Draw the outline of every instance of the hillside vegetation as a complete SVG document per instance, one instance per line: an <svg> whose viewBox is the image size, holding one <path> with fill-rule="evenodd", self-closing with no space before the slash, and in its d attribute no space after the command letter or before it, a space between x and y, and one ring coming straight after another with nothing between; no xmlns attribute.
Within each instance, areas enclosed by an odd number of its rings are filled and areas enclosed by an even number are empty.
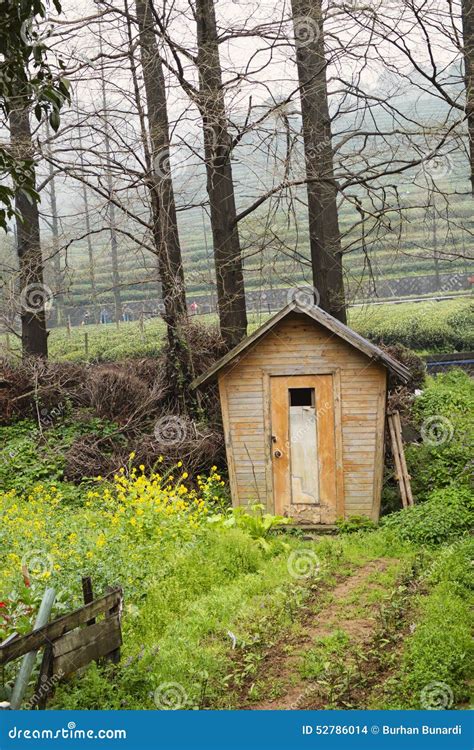
<svg viewBox="0 0 474 750"><path fill-rule="evenodd" d="M136 463L134 451L111 479L83 480L79 485L63 479L64 446L81 432L81 410L67 411L41 432L31 419L1 427L3 449L0 454L3 490L0 496L0 547L9 551L0 559L0 638L30 629L45 586L53 585L58 593L55 615L81 604L80 576L91 575L97 594L108 585L121 584L125 597L123 655L118 666L93 665L57 689L51 708L79 709L274 708L464 708L474 659L469 604L474 603L472 570L468 563L474 549L471 535L473 501L468 469L472 425L467 423L465 410L474 399L474 384L464 373L456 372L430 380L416 403L415 422L426 437L426 423L436 414L450 429L410 446L410 471L417 472L416 507L384 517L379 528L364 529L358 518L342 525L338 537L305 540L299 533L283 533L287 520L267 514L261 506L231 510L225 476L215 465L207 476L190 477L179 461L171 468L159 457L152 473ZM0 678L0 697L10 695L14 669L11 665ZM96 418L92 425L99 436L114 432L114 424Z"/></svg>
<svg viewBox="0 0 474 750"><path fill-rule="evenodd" d="M474 303L469 299L462 298L438 302L429 301L425 302L376 305L349 308L349 324L357 331L375 343L394 344L399 343L420 352L474 351ZM49 341L50 359L60 361L76 361L89 360L112 361L130 357L154 356L161 350L165 329L162 318L150 318L141 325L139 321L119 324L95 325L72 327L69 333L66 328L54 328L50 330ZM265 320L268 315L249 315L249 333ZM199 319L211 324L218 320L214 315L200 315ZM18 351L18 344L10 335L9 345L13 351ZM4 335L0 340L7 342ZM87 355L85 334L87 334Z"/></svg>

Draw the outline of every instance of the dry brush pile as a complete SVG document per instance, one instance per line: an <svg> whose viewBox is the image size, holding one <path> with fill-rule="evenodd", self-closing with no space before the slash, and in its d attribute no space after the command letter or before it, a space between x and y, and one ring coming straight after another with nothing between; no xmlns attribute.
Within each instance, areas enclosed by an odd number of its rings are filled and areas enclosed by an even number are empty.
<svg viewBox="0 0 474 750"><path fill-rule="evenodd" d="M189 392L189 402L196 403L192 411L183 412L177 394L177 384L168 379L166 363L167 353L165 348L159 357L126 360L114 363L56 363L30 358L14 364L0 359L0 424L6 425L16 420L26 418L35 420L41 433L48 429L56 413L67 411L69 419L82 422L99 418L115 425L102 436L95 430L87 431L73 442L66 455L65 477L70 480L79 482L83 477L111 475L127 462L131 451L135 453L137 462L151 470L161 457L169 466L180 460L192 476L223 458L223 442L217 395L213 388L198 395ZM194 323L189 324L187 339L192 342L192 359L195 377L203 372L225 352L225 346L217 330Z"/></svg>

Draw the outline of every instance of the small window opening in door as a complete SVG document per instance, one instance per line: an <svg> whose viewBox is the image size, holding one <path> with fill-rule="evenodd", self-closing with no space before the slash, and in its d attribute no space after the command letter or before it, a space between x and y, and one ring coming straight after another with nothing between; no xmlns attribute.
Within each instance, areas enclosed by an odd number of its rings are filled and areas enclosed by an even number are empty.
<svg viewBox="0 0 474 750"><path fill-rule="evenodd" d="M305 406L314 407L315 403L314 396L314 388L289 388L290 400L290 406Z"/></svg>

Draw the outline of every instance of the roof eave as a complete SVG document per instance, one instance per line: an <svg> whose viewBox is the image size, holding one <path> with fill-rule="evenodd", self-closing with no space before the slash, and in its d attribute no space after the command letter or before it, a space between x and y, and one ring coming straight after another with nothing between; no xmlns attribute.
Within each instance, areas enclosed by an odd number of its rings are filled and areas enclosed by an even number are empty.
<svg viewBox="0 0 474 750"><path fill-rule="evenodd" d="M209 370L193 380L190 388L197 388L215 377L219 371L238 358L240 354L250 347L269 331L282 319L291 312L295 310L300 313L306 314L309 318L331 330L333 326L336 328L335 333L347 343L360 351L372 360L380 362L405 384L410 378L410 371L403 365L345 325L341 323L320 308L309 309L300 307L294 300L284 307L269 319L252 334L241 342L215 363Z"/></svg>

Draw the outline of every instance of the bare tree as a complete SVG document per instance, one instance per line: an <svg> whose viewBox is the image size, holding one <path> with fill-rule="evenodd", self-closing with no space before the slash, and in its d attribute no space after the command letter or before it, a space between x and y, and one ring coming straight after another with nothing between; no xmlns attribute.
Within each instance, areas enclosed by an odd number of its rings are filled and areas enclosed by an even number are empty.
<svg viewBox="0 0 474 750"><path fill-rule="evenodd" d="M106 177L109 199L107 208L110 228L110 252L112 275L112 290L114 298L114 305L115 321L117 322L121 320L123 316L123 309L121 296L119 262L117 234L116 228L115 207L113 199L113 179L111 169L111 154L110 133L104 64L102 59L102 63L100 67L102 100L104 131L104 140L106 163ZM99 22L99 50L102 57L102 32L101 25Z"/></svg>
<svg viewBox="0 0 474 750"><path fill-rule="evenodd" d="M469 150L471 191L474 196L474 5L472 0L461 0L461 6L463 37L464 80L465 88L465 108L468 127Z"/></svg>
<svg viewBox="0 0 474 750"><path fill-rule="evenodd" d="M81 187L84 215L84 219L88 256L88 264L89 278L91 289L91 298L94 314L94 322L99 323L99 315L97 293L97 288L95 276L95 264L94 255L91 237L91 225L89 207L89 200L86 183L82 182ZM81 129L79 124L77 131L80 167L82 174L84 171L84 157L82 145Z"/></svg>
<svg viewBox="0 0 474 750"><path fill-rule="evenodd" d="M193 371L190 348L184 332L183 324L187 322L187 311L183 268L178 230L176 208L171 172L169 127L167 109L165 80L156 38L152 8L147 0L135 0L143 75L147 106L148 134L145 129L144 119L141 115L142 137L148 171L148 182L151 198L152 232L158 264L164 311L163 316L167 326L168 342L168 362L170 373L176 380L178 394L186 390L192 378ZM140 96L136 83L133 53L130 45L130 58L135 86L137 108L141 114Z"/></svg>
<svg viewBox="0 0 474 750"><path fill-rule="evenodd" d="M209 197L217 286L218 307L221 332L228 346L235 346L247 333L247 321L242 263L231 160L232 139L228 131L221 71L214 4L213 0L196 0L196 15L198 50L197 61L200 88L197 101L203 122L205 156L207 176L207 190Z"/></svg>
<svg viewBox="0 0 474 750"><path fill-rule="evenodd" d="M346 322L341 240L338 221L337 190L334 174L331 123L329 112L326 72L327 64L325 55L323 21L321 0L292 0L297 62L302 112L304 147L306 166L311 260L316 303L339 320Z"/></svg>
<svg viewBox="0 0 474 750"><path fill-rule="evenodd" d="M51 216L50 217L50 226L52 238L52 250L51 255L54 272L54 303L56 310L56 321L58 325L62 324L64 302L63 277L61 267L61 261L59 235L59 227L55 173L51 160L48 163L48 172L49 192ZM48 121L46 123L46 137L48 143L51 135Z"/></svg>
<svg viewBox="0 0 474 750"><path fill-rule="evenodd" d="M48 350L45 308L45 303L49 301L50 294L44 284L43 271L43 261L40 240L39 214L37 202L32 200L20 187L16 192L15 199L17 245L20 288L19 297L22 349L24 355L47 357ZM12 99L9 118L12 152L18 160L31 161L34 153L29 115L29 99L25 96Z"/></svg>

